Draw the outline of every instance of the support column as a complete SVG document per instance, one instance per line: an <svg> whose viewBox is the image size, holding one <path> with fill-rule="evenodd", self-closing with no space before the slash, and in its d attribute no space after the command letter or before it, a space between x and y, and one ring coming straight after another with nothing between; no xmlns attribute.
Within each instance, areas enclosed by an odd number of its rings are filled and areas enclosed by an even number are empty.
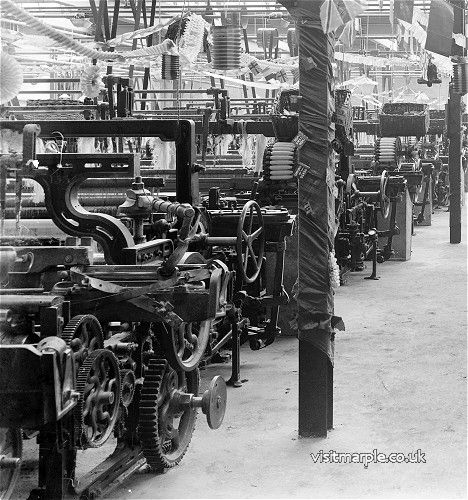
<svg viewBox="0 0 468 500"><path fill-rule="evenodd" d="M308 167L307 173L299 180L298 199L298 218L299 246L298 263L299 287L298 295L299 359L299 435L305 437L325 437L333 425L333 366L334 336L333 325L334 303L330 281L329 262L330 252L333 247L335 226L335 200L333 194L335 175L331 142L334 137L334 127L332 117L334 111L333 78L332 68L333 54L332 38L323 33L320 16L321 1L300 0L293 2L281 1L296 19L299 45L300 94L302 98L300 117L300 130L308 139L299 151L299 161Z"/></svg>
<svg viewBox="0 0 468 500"><path fill-rule="evenodd" d="M461 127L462 123L461 110L461 96L455 93L452 85L450 85L449 93L448 112L448 124L447 129L449 140L449 174L450 196L450 243L457 244L461 242L461 152L462 147L461 140ZM451 4L453 5L455 13L454 20L453 33L460 33L465 35L465 0L452 0ZM452 40L452 56L466 56L466 49L457 45Z"/></svg>
<svg viewBox="0 0 468 500"><path fill-rule="evenodd" d="M448 134L450 142L449 147L449 173L450 195L450 243L461 243L461 96L451 91L448 106Z"/></svg>

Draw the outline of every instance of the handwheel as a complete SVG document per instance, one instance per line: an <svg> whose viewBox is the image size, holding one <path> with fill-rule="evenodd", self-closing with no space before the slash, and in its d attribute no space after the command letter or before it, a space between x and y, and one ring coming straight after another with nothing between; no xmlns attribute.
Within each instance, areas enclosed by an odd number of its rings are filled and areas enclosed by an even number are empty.
<svg viewBox="0 0 468 500"><path fill-rule="evenodd" d="M211 319L199 322L184 322L178 327L171 327L167 329L169 331L162 331L160 339L165 354L171 366L176 370L191 371L197 368L204 354L209 342L212 323Z"/></svg>
<svg viewBox="0 0 468 500"><path fill-rule="evenodd" d="M225 413L227 400L227 394L226 383L221 376L215 376L210 383L209 389L205 391L202 397L202 405L201 407L203 412L206 416L208 424L211 429L218 429L221 425L223 421Z"/></svg>
<svg viewBox="0 0 468 500"><path fill-rule="evenodd" d="M386 219L388 218L390 209L390 199L387 195L387 190L389 177L387 172L388 171L384 170L381 175L380 184L379 196L380 206L380 210L383 218Z"/></svg>
<svg viewBox="0 0 468 500"><path fill-rule="evenodd" d="M265 242L265 237L263 216L259 205L255 201L251 200L244 205L238 224L236 247L238 269L245 284L252 284L257 278L260 272L263 261ZM254 208L256 213L258 222L258 229L252 232L254 217ZM258 255L254 255L253 242L258 239ZM249 275L247 271L249 263L249 259L252 263L253 273Z"/></svg>
<svg viewBox="0 0 468 500"><path fill-rule="evenodd" d="M15 487L17 481L19 477L22 459L22 437L20 429L12 428L0 428L0 500L6 500L10 498Z"/></svg>

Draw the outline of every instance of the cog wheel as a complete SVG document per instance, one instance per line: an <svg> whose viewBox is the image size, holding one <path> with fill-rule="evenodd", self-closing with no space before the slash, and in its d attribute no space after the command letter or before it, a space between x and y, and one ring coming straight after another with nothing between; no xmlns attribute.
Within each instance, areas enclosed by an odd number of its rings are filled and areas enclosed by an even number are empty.
<svg viewBox="0 0 468 500"><path fill-rule="evenodd" d="M117 359L113 353L106 349L97 349L87 357L79 371L77 379L77 390L79 394L78 402L74 410L75 420L75 433L79 445L83 448L97 448L106 442L113 430L119 415L119 407L122 395L121 390L121 377Z"/></svg>
<svg viewBox="0 0 468 500"><path fill-rule="evenodd" d="M19 477L22 459L22 434L20 429L12 428L0 428L0 500L7 500L11 497L17 481Z"/></svg>
<svg viewBox="0 0 468 500"><path fill-rule="evenodd" d="M104 345L102 328L97 318L89 314L84 315L79 315L75 316L71 319L63 330L61 337L72 350L74 355L77 372L79 368L90 353L98 349L103 349Z"/></svg>
<svg viewBox="0 0 468 500"><path fill-rule="evenodd" d="M158 471L173 467L180 462L187 450L194 430L197 412L195 408L186 406L182 411L176 412L171 404L172 400L182 393L189 393L198 394L199 380L199 369L189 372L181 371L177 372L170 367L166 360L153 358L149 362L140 396L138 433L143 453L148 463L153 470Z"/></svg>

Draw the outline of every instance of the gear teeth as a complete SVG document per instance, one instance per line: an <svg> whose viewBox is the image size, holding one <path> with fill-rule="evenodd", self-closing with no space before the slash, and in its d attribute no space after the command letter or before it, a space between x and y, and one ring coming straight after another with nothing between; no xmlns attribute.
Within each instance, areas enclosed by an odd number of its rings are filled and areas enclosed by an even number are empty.
<svg viewBox="0 0 468 500"><path fill-rule="evenodd" d="M90 332L97 341L96 344L97 346L95 350L104 348L103 330L97 318L94 315L86 314L74 316L67 324L63 330L60 336L65 342L67 346L70 346L71 342L77 335L81 326L86 323L90 323L91 325ZM80 368L80 364L76 362L76 376L78 376L78 372ZM74 360L77 361L76 355Z"/></svg>
<svg viewBox="0 0 468 500"><path fill-rule="evenodd" d="M84 402L83 397L89 375L92 367L96 359L100 356L108 356L114 364L114 370L119 374L118 360L112 352L106 349L97 349L89 354L83 363L79 371L76 384L76 388L80 395L78 399L77 404L74 410L74 420L75 436L78 446L83 449L90 448L95 448L101 446L109 438L118 418L113 417L113 423L111 420L110 428L105 432L106 437L97 443L87 441L83 440L84 428L84 416L83 418ZM120 375L118 379L118 404L116 402L114 414L118 416L118 409L120 405L122 395L121 390Z"/></svg>
<svg viewBox="0 0 468 500"><path fill-rule="evenodd" d="M79 326L88 321L93 322L96 327L96 333L100 340L99 344L99 348L103 348L103 333L102 328L99 322L95 316L88 314L84 314L80 315L76 315L70 320L62 331L61 338L69 345L75 336L77 332Z"/></svg>
<svg viewBox="0 0 468 500"><path fill-rule="evenodd" d="M145 376L143 386L141 390L139 406L139 417L138 434L142 450L147 462L154 471L160 472L165 469L173 467L178 464L183 457L188 447L188 442L177 458L173 460L169 460L166 456L168 451L165 446L160 440L158 422L158 397L160 393L164 378L167 369L171 369L167 361L153 358L148 363L148 369ZM185 376L191 376L191 373L195 374L198 381L198 370L193 371L195 372L186 372Z"/></svg>

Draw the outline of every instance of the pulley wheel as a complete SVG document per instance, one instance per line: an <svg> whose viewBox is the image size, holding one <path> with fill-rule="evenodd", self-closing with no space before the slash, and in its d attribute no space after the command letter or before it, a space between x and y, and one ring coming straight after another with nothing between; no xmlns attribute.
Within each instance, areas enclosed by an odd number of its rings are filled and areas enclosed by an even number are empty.
<svg viewBox="0 0 468 500"><path fill-rule="evenodd" d="M209 342L212 323L211 319L199 322L183 322L177 327L162 328L160 340L164 353L172 367L177 370L181 369L188 372L196 369L202 359Z"/></svg>

